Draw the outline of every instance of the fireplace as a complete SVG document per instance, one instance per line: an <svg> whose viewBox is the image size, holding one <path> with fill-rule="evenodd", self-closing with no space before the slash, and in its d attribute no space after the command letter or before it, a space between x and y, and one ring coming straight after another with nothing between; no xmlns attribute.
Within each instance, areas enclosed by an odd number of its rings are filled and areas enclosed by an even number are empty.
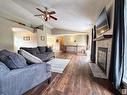
<svg viewBox="0 0 127 95"><path fill-rule="evenodd" d="M105 74L107 74L107 60L108 48L100 47L98 47L98 54L97 61L98 65Z"/></svg>

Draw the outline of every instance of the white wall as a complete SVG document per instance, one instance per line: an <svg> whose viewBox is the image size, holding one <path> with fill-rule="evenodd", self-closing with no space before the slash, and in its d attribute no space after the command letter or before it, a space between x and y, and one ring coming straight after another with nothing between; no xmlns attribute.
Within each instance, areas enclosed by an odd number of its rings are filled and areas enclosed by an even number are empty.
<svg viewBox="0 0 127 95"><path fill-rule="evenodd" d="M20 47L36 47L37 45L37 33L34 33L30 31L24 31L20 32L22 31L16 31L18 32L14 32L14 49L15 51L19 50ZM23 38L27 36L31 37L30 38L30 40L24 40Z"/></svg>
<svg viewBox="0 0 127 95"><path fill-rule="evenodd" d="M38 32L36 33L31 32L34 30L31 28L27 28L29 27L22 26L16 23L6 20L2 18L0 18L0 50L2 49L6 49L17 52L17 50L21 47L35 47L39 45L40 46L47 45L47 34L51 34L51 30L48 28L44 26L44 31L38 30ZM28 41L24 41L23 38L25 36L30 36L30 40ZM45 36L45 41L41 41L40 39L40 36ZM14 31L13 28L20 28L24 29L22 31L20 30Z"/></svg>
<svg viewBox="0 0 127 95"><path fill-rule="evenodd" d="M46 27L45 26L43 31L39 29L38 28L37 32L32 33L34 32L27 30L29 31L20 31L14 32L14 43L15 51L19 50L20 47L33 47L42 46L46 46L47 44L47 34L51 33L50 32L50 29L49 29ZM22 37L26 37L24 36L29 36L30 38L30 40L26 40L28 41L22 39L24 38ZM41 39L41 35L44 39L44 40Z"/></svg>
<svg viewBox="0 0 127 95"><path fill-rule="evenodd" d="M47 44L47 35L45 31L39 30L37 32L37 45L40 46L46 46ZM43 41L41 38L42 36L44 39Z"/></svg>
<svg viewBox="0 0 127 95"><path fill-rule="evenodd" d="M54 28L53 30L52 28L52 35L56 36L56 39L60 37L58 36L63 36L64 38L64 45L75 45L84 46L86 50L86 35L88 34L89 30L84 32L80 32L67 30ZM54 42L56 43L54 47L56 50L59 50L58 46L59 48L60 46L58 41L58 43ZM76 40L76 42L73 41Z"/></svg>
<svg viewBox="0 0 127 95"><path fill-rule="evenodd" d="M44 26L44 30L42 31L43 30L38 30L37 33L37 45L40 46L46 46L47 44L47 36L50 35L51 35L51 29L48 28ZM45 40L41 40L41 36L45 38Z"/></svg>
<svg viewBox="0 0 127 95"><path fill-rule="evenodd" d="M56 37L51 35L47 35L47 45L53 47L54 46L56 41Z"/></svg>
<svg viewBox="0 0 127 95"><path fill-rule="evenodd" d="M86 41L86 35L68 35L64 36L64 45L78 45L79 46L77 51L80 52L83 50L86 50L87 42L86 44L87 39ZM67 51L69 52L73 52L77 49L74 47L67 47ZM76 42L73 41L77 40L76 41Z"/></svg>

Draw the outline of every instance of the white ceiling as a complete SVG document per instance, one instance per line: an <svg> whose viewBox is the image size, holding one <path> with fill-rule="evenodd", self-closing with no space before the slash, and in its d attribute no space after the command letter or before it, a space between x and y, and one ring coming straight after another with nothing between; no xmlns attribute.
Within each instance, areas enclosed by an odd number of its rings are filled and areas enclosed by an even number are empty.
<svg viewBox="0 0 127 95"><path fill-rule="evenodd" d="M69 30L82 32L87 30L91 28L93 22L96 20L97 16L101 10L105 5L106 4L106 0L0 0L0 15L5 16L12 19L18 20L24 22L28 24L36 25L40 25L44 24L49 27L52 28L57 28ZM35 9L37 8L37 7L42 9L43 11L44 7L44 6L48 7L50 11L54 10L58 14L54 15L59 18L58 19L57 21L53 20L48 20L50 21L46 22L45 21L41 19L43 18L36 17L33 15L41 13Z"/></svg>

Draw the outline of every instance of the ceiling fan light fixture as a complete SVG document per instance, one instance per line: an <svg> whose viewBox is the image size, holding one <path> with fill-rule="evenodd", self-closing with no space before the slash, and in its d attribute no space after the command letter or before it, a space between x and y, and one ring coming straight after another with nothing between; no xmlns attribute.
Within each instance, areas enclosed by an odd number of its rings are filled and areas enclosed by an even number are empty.
<svg viewBox="0 0 127 95"><path fill-rule="evenodd" d="M50 16L48 13L47 15L48 19Z"/></svg>
<svg viewBox="0 0 127 95"><path fill-rule="evenodd" d="M57 18L51 15L56 14L56 12L55 11L51 11L49 12L47 7L45 7L45 11L42 10L38 8L35 8L43 14L35 15L36 16L42 16L42 19L43 17L45 21L51 20L49 19L51 18L55 20L57 20Z"/></svg>

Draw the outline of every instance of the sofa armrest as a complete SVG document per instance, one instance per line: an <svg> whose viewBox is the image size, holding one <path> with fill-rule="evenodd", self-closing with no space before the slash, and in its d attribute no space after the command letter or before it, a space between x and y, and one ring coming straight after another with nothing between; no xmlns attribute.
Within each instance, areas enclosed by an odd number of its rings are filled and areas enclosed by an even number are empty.
<svg viewBox="0 0 127 95"><path fill-rule="evenodd" d="M46 64L46 70L47 72L51 72L51 65L50 64Z"/></svg>
<svg viewBox="0 0 127 95"><path fill-rule="evenodd" d="M10 70L4 63L0 62L0 79L4 76L10 72Z"/></svg>
<svg viewBox="0 0 127 95"><path fill-rule="evenodd" d="M46 63L41 63L43 64L33 64L23 68L19 69L12 70L7 74L4 76L3 77L0 81L0 87L1 93L7 93L2 95L18 95L22 94L28 90L32 88L42 82L51 77L51 72L47 72L47 68Z"/></svg>
<svg viewBox="0 0 127 95"><path fill-rule="evenodd" d="M29 70L29 72L38 68L39 67L43 67L40 69L46 70L46 66L44 62L44 65L43 63L41 64L32 64L27 66L23 68L11 70L10 73L9 72L7 76L11 75L9 76L21 73L26 72L28 73Z"/></svg>
<svg viewBox="0 0 127 95"><path fill-rule="evenodd" d="M42 72L43 71L42 75L45 71L46 74L46 72L50 72L51 70L51 65L49 64L43 63L39 63L41 64L35 64L29 65L23 68L11 70L8 74L5 75L5 78L10 77L14 77L12 76L16 77L15 76L19 77L23 74L29 75L30 74L35 71L36 72L37 70L38 72L40 68Z"/></svg>
<svg viewBox="0 0 127 95"><path fill-rule="evenodd" d="M51 65L49 64L43 63L39 63L41 64L35 64L29 65L23 68L11 70L6 76L16 75L17 74L22 73L26 73L27 72L28 74L28 70L29 72L37 69L41 67L41 71L43 68L43 71L48 72L52 71L51 70Z"/></svg>

